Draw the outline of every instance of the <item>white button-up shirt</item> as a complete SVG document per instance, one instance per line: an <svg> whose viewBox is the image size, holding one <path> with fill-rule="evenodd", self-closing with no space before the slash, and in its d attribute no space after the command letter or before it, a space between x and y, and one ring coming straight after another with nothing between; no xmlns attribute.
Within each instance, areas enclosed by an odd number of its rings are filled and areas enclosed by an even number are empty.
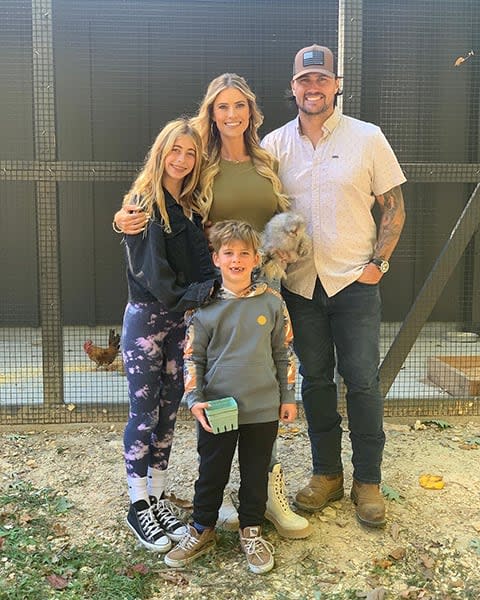
<svg viewBox="0 0 480 600"><path fill-rule="evenodd" d="M322 136L315 149L307 136L302 135L298 117L265 137L261 145L279 160L279 175L284 191L291 201L291 208L303 215L307 223L307 229L313 239L313 254L289 266L285 288L306 298L312 299L317 275L328 295L332 296L356 280L372 257L377 237L376 225L371 213L376 197L403 183L406 179L388 142L378 126L343 115L336 108L334 114L324 123Z"/></svg>

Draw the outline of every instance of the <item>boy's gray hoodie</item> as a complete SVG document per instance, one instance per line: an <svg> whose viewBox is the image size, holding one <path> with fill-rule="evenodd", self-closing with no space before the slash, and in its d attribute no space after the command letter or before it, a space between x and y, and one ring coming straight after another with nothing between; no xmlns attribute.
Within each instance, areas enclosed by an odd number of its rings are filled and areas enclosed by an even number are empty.
<svg viewBox="0 0 480 600"><path fill-rule="evenodd" d="M222 288L214 301L208 305L195 310L188 319L184 366L185 398L190 409L195 403L231 396L237 401L239 409L239 424L262 423L278 420L280 403L295 403L294 390L296 367L291 346L293 338L291 324L288 312L280 294L265 283L254 283L240 297Z"/></svg>

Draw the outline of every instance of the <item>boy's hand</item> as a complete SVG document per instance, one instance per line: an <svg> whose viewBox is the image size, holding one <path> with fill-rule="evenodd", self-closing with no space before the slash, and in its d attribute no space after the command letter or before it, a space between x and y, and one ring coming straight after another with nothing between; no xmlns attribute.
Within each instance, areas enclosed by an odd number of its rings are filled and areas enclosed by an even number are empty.
<svg viewBox="0 0 480 600"><path fill-rule="evenodd" d="M205 414L204 409L209 407L209 402L200 402L193 405L191 411L194 416L199 422L205 431L213 433L213 430L208 423L208 421Z"/></svg>
<svg viewBox="0 0 480 600"><path fill-rule="evenodd" d="M286 423L290 423L294 421L297 415L297 407L296 403L288 403L286 404L281 404L280 409L279 416L282 422Z"/></svg>

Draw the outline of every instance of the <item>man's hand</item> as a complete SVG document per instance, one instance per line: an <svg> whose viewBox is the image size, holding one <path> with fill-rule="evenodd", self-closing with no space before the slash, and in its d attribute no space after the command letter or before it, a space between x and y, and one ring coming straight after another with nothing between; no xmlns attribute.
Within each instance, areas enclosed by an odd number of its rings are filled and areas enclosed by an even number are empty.
<svg viewBox="0 0 480 600"><path fill-rule="evenodd" d="M209 407L209 402L201 402L194 404L192 408L191 407L191 412L201 425L205 431L210 432L208 433L213 433L213 430L208 423L204 410L204 409Z"/></svg>
<svg viewBox="0 0 480 600"><path fill-rule="evenodd" d="M297 415L297 407L296 403L289 403L285 404L281 404L279 414L281 421L285 423L290 423L294 421Z"/></svg>
<svg viewBox="0 0 480 600"><path fill-rule="evenodd" d="M114 220L117 227L124 233L130 235L135 235L141 233L145 228L148 221L148 218L144 211L135 204L131 204L125 206L115 213Z"/></svg>
<svg viewBox="0 0 480 600"><path fill-rule="evenodd" d="M377 284L381 279L383 275L376 265L373 263L369 263L365 266L361 276L357 280L357 282L372 285Z"/></svg>

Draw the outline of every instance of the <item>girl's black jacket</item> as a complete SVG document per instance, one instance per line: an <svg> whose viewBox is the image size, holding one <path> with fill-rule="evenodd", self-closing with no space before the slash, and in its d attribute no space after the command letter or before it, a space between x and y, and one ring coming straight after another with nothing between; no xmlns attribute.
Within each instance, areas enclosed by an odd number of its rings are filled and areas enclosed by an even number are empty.
<svg viewBox="0 0 480 600"><path fill-rule="evenodd" d="M202 229L200 216L195 215L192 221L184 215L182 208L165 188L164 190L166 206L170 221L171 233L165 232L156 205L153 218L149 222L146 231L135 235L125 235L125 240L129 302L151 302L160 301L171 312L180 312L197 307L205 302L219 286L218 274L212 262L206 239Z"/></svg>

